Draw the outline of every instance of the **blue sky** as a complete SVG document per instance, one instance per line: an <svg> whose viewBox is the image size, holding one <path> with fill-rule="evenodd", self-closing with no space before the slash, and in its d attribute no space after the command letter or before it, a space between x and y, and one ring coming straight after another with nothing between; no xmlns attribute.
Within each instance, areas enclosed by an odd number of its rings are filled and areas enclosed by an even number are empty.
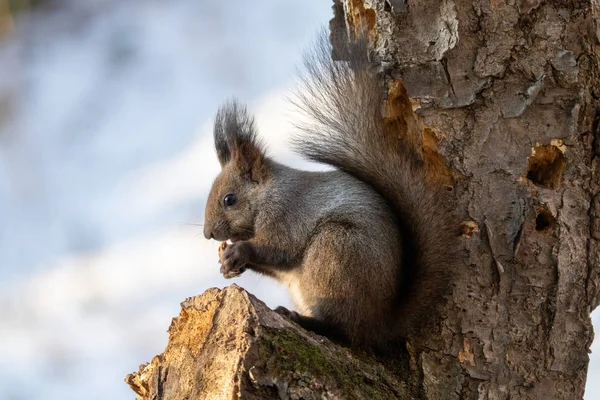
<svg viewBox="0 0 600 400"><path fill-rule="evenodd" d="M258 2L177 0L166 1L61 0L55 10L20 16L9 36L0 40L0 72L0 103L0 138L0 316L0 399L130 399L134 395L123 382L124 376L165 348L169 320L179 312L179 302L212 286L222 287L233 282L221 278L216 258L217 244L203 239L201 226L205 198L219 167L211 143L211 121L217 106L234 94L256 111L259 128L273 156L293 166L310 167L286 148L292 114L283 96L294 86L293 78L303 49L332 15L329 2L264 0ZM271 305L290 305L287 293L275 283L250 273L235 281ZM599 392L593 381L600 373L599 367L591 366L590 393Z"/></svg>

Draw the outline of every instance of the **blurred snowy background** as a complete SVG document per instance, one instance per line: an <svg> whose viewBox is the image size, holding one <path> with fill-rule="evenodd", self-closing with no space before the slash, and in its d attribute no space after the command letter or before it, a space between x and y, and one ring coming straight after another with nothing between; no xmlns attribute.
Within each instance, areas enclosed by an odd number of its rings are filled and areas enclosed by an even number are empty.
<svg viewBox="0 0 600 400"><path fill-rule="evenodd" d="M217 1L213 0L0 0L0 399L130 399L135 397L122 379L165 348L170 319L179 313L179 302L212 286L222 287L231 283L218 274L217 244L204 240L201 227L205 197L219 169L212 146L211 123L218 104L233 94L249 104L274 156L290 165L308 166L288 151L285 142L292 130L285 94L294 84L294 73L303 49L331 16L330 2L314 0ZM286 292L270 280L247 273L234 281L272 305L290 305ZM600 398L600 360L593 359L586 398Z"/></svg>
<svg viewBox="0 0 600 400"><path fill-rule="evenodd" d="M285 141L291 131L284 95L291 85L302 50L331 15L330 4L322 1L287 1L109 0L40 0L34 3L0 0L0 399L132 399L134 395L122 379L165 347L170 319L179 313L179 302L210 287L232 284L219 275L217 244L204 240L201 226L206 195L219 169L212 145L211 121L220 102L234 95L249 103L276 157L299 165L298 159L285 152ZM274 306L290 303L284 289L266 279L250 273L235 281Z"/></svg>

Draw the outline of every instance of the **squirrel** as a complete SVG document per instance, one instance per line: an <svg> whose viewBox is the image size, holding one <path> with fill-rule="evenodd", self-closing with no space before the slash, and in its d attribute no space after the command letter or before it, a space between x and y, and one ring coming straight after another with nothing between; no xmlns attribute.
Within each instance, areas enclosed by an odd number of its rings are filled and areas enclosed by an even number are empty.
<svg viewBox="0 0 600 400"><path fill-rule="evenodd" d="M214 182L206 204L204 234L209 239L233 242L224 249L221 259L221 272L226 279L236 277L248 269L275 279L288 287L297 311L289 311L282 307L275 309L305 328L353 347L383 349L417 331L434 316L434 311L451 286L451 274L456 262L456 234L452 208L443 189L427 183L425 165L416 148L384 125L382 109L387 94L371 70L366 39L349 42L344 50L344 60L333 61L332 49L326 34L321 34L313 49L305 56L300 88L293 101L311 120L299 126L301 133L293 138L294 149L306 158L336 168L326 172L311 172L294 169L276 162L266 154L264 143L259 139L253 118L244 106L231 99L217 111L214 127L214 144L222 170Z"/></svg>

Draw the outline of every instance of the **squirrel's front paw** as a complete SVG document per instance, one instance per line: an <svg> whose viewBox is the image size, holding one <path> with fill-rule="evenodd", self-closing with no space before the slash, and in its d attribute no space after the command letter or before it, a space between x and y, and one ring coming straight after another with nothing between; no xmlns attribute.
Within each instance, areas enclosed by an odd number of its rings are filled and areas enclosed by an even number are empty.
<svg viewBox="0 0 600 400"><path fill-rule="evenodd" d="M246 265L248 264L250 256L250 250L251 250L247 244L243 242L238 242L226 246L220 258L221 264L220 271L224 277L228 279L236 277L242 274L246 269Z"/></svg>

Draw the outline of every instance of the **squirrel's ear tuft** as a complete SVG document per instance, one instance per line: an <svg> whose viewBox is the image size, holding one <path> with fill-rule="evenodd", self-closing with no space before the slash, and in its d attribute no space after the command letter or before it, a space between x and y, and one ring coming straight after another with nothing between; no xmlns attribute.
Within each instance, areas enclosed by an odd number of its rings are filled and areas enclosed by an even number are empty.
<svg viewBox="0 0 600 400"><path fill-rule="evenodd" d="M235 100L230 100L221 106L218 111L215 119L214 132L214 139L215 147L220 164L223 167L231 161L238 163L244 169L257 167L259 162L262 166L265 157L263 147L257 136L255 128L254 119L248 112L245 106L241 105Z"/></svg>

